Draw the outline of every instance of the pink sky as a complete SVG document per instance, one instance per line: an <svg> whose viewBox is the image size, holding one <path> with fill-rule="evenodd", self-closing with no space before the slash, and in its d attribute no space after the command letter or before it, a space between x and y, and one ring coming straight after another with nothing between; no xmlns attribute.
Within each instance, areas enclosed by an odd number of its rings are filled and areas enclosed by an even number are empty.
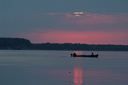
<svg viewBox="0 0 128 85"><path fill-rule="evenodd" d="M99 14L95 14L83 12L83 14L79 16L74 15L76 14L66 13L46 13L42 14L42 16L49 15L49 17L51 17L56 24L52 27L44 29L30 28L29 30L31 31L28 33L21 33L20 35L25 37L31 40L32 43L43 43L47 42L56 43L78 43L95 44L123 44L127 45L128 43L128 41L127 37L128 35L128 31L127 27L123 28L125 25L121 24L123 23L127 23L128 21L128 14L126 13L115 13L107 15ZM43 27L41 28L46 28L44 27ZM58 28L60 29L55 29ZM50 23L49 25L51 25ZM59 16L60 15L62 16ZM120 24L122 25L119 25Z"/></svg>
<svg viewBox="0 0 128 85"><path fill-rule="evenodd" d="M44 33L31 33L21 34L30 39L31 39L31 42L36 43L50 42L53 43L79 43L94 44L127 44L128 40L127 38L128 34L127 32L122 32L124 33L120 32L95 32L85 31L79 32L73 31L75 32L69 31L64 31L54 30L50 30L52 31L48 31Z"/></svg>
<svg viewBox="0 0 128 85"><path fill-rule="evenodd" d="M127 39L128 33L128 4L127 6L128 0L76 0L72 0L74 1L66 0L51 0L50 2L47 0L10 0L6 1L2 0L1 3L0 18L1 22L0 27L0 37L13 37L24 38L28 39L33 43L44 43L48 42L63 43L67 42L68 43L76 43L97 44L128 44L128 37Z"/></svg>

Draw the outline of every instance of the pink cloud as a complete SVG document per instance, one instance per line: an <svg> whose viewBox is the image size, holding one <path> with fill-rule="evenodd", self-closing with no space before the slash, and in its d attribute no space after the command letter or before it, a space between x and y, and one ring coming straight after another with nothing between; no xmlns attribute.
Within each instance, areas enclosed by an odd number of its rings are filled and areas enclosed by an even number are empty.
<svg viewBox="0 0 128 85"><path fill-rule="evenodd" d="M69 31L53 30L49 31L51 30L48 31L44 33L39 32L24 34L21 35L24 36L31 40L34 43L41 43L45 42L58 43L80 43L95 44L127 44L128 41L127 36L128 36L127 32L125 33L111 32L107 33L109 32L97 32L83 31L79 32L73 31Z"/></svg>
<svg viewBox="0 0 128 85"><path fill-rule="evenodd" d="M126 28L128 25L120 23L127 23L128 21L128 13L115 13L107 15L99 14L87 13L85 12L79 16L74 15L76 14L66 13L44 13L50 16L57 15L53 17L54 26L51 22L52 27L49 27L49 30L41 30L43 29L47 29L47 27L34 28L30 28L29 30L34 32L30 33L24 33L20 35L23 36L29 39L34 43L50 42L61 43L67 43L65 42L72 43L79 43L96 44L127 44L128 42L127 35L128 37L127 28ZM68 31L56 30L50 30L52 29L61 29L66 30ZM109 31L103 31L107 29L108 30L109 28ZM101 28L97 28L100 27L100 26L102 25L102 27ZM58 15L62 15L63 16L58 16ZM95 25L98 25L96 28ZM120 25L122 26L118 25L118 24L122 24ZM77 31L74 30L76 29ZM57 16L59 17L56 17ZM111 24L113 25L110 25ZM118 26L115 26L116 25ZM109 27L106 27L107 26ZM118 30L119 29L121 30ZM72 30L74 31L71 31ZM87 31L88 30L90 31Z"/></svg>
<svg viewBox="0 0 128 85"><path fill-rule="evenodd" d="M104 15L98 14L84 13L84 14L77 17L74 15L70 15L69 13L66 19L65 17L65 22L70 23L79 24L79 25L94 24L99 24L108 23L106 24L111 23L126 22L128 22L128 14L124 14L110 15ZM73 18L74 17L76 18Z"/></svg>
<svg viewBox="0 0 128 85"><path fill-rule="evenodd" d="M81 14L78 16L74 15L76 14L66 13L46 13L44 14L53 15L62 15L62 14L65 16L60 16L62 17L58 18L58 22L62 22L63 20L63 23L69 23L81 25L92 24L96 24L111 23L126 22L128 22L128 13L115 13L107 15L103 14L95 14L91 13L83 12L83 14Z"/></svg>

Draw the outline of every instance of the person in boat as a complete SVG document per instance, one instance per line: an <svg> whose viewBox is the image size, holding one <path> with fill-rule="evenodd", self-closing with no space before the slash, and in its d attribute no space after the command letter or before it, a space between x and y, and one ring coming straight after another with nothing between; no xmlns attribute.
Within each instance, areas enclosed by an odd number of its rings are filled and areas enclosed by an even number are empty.
<svg viewBox="0 0 128 85"><path fill-rule="evenodd" d="M94 55L93 51L91 55Z"/></svg>
<svg viewBox="0 0 128 85"><path fill-rule="evenodd" d="M76 53L73 53L74 58L76 55L77 57Z"/></svg>
<svg viewBox="0 0 128 85"><path fill-rule="evenodd" d="M70 54L72 58L73 55L74 54Z"/></svg>

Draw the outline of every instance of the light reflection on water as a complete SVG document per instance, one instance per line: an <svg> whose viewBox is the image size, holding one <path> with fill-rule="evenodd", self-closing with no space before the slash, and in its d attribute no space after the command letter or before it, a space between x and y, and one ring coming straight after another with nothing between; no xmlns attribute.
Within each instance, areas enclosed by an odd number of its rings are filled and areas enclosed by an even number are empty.
<svg viewBox="0 0 128 85"><path fill-rule="evenodd" d="M74 53L79 54L83 54L83 51L74 51Z"/></svg>
<svg viewBox="0 0 128 85"><path fill-rule="evenodd" d="M76 58L70 57L70 54L74 52L74 51L0 51L0 81L1 79L0 85L127 85L128 83L128 63L127 61L128 57L128 53L126 52L93 52L100 54L98 58ZM89 54L92 52L90 51L86 52L80 51L75 51L78 54Z"/></svg>
<svg viewBox="0 0 128 85"><path fill-rule="evenodd" d="M74 85L82 85L83 80L82 77L82 69L78 68L75 68L74 71Z"/></svg>
<svg viewBox="0 0 128 85"><path fill-rule="evenodd" d="M75 67L77 68L74 68L74 74L73 72L74 78L73 77L74 85L109 85L107 84L112 85L116 85L114 84L118 85L121 85L123 82L123 85L127 85L128 83L128 77L127 77L128 75L126 71L120 71L120 72L113 70L86 70L79 67Z"/></svg>

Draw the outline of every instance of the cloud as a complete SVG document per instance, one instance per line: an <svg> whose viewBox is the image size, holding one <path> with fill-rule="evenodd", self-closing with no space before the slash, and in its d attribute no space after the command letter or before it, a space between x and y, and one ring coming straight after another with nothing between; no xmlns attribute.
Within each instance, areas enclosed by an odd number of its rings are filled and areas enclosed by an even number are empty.
<svg viewBox="0 0 128 85"><path fill-rule="evenodd" d="M79 17L75 16L78 15L78 14L73 13L75 14L71 13L47 13L45 14L54 15L58 15L63 14L67 16L68 17L77 17L77 18L75 19L81 19L94 20L102 20L100 21L105 20L113 20L117 19L125 21L128 21L128 13L117 13L107 14L109 15L105 14L96 14L92 13L82 12L82 14L79 14L81 16L77 16Z"/></svg>
<svg viewBox="0 0 128 85"><path fill-rule="evenodd" d="M37 29L38 28L30 28L31 32L29 33L22 34L21 36L27 37L29 39L34 43L50 42L61 43L69 42L70 43L79 43L96 44L127 44L128 40L127 38L128 34L127 35L128 28L127 30L128 24L127 26L128 18L128 14L126 13L120 13L102 14L98 14L83 12L84 13L79 15L81 16L77 16L73 13L45 13L45 15L48 15L46 19L48 18L50 22L50 18L52 18L52 21L50 25L49 23L49 27L47 27L43 26Z"/></svg>
<svg viewBox="0 0 128 85"><path fill-rule="evenodd" d="M77 31L81 30L86 31L92 31L90 30L97 31L128 31L128 23L127 25L128 21L128 13L115 13L103 14L99 14L84 12L78 16L73 12L71 13L49 13L52 15L45 14L52 18L53 22L53 23L49 25L52 25L52 28L50 29L54 29L58 30L59 29L68 30L72 31L71 30L75 31L73 30ZM54 26L53 24L54 22ZM42 28L44 28L43 26Z"/></svg>
<svg viewBox="0 0 128 85"><path fill-rule="evenodd" d="M82 26L91 25L97 25L108 24L112 24L123 23L128 22L128 13L118 13L104 14L96 14L92 13L82 12L82 14L67 13L44 13L50 15L51 15L51 16L56 15L56 17L54 16L54 19L56 23L61 24L65 24L66 26L66 24L70 26L69 24L77 26L76 25ZM57 16L59 15L64 15L62 16Z"/></svg>
<svg viewBox="0 0 128 85"><path fill-rule="evenodd" d="M30 33L26 33L20 34L25 37L26 37L32 41L34 43L38 43L36 42L41 43L45 42L60 43L80 43L95 44L127 44L128 41L127 36L128 36L127 32L103 32L87 31L83 31L79 32L75 31L70 31L54 30L43 30L41 31L46 31L42 33L37 31L37 32Z"/></svg>
<svg viewBox="0 0 128 85"><path fill-rule="evenodd" d="M31 15L24 16L20 16L24 18L25 19L12 20L8 19L7 18L6 23L2 24L5 25L1 29L5 30L4 34L0 34L3 36L12 36L14 33L16 37L17 36L18 36L18 33L22 33L19 36L22 37L29 39L34 43L50 42L65 43L63 42L80 43L99 44L104 44L108 43L113 44L127 44L128 40L127 39L128 33L127 35L128 29L128 13L120 13L102 14L97 14L84 12L78 16L73 12L73 13L39 13ZM9 29L9 31L6 30Z"/></svg>
<svg viewBox="0 0 128 85"><path fill-rule="evenodd" d="M67 14L66 23L68 20L68 23L72 23L81 25L92 24L103 24L104 23L108 24L111 23L109 24L113 23L124 22L128 22L128 14L127 13L123 14L124 13L120 14L122 13L118 13L114 15L108 15L98 14L86 13L86 12L81 15L77 17L78 16Z"/></svg>

